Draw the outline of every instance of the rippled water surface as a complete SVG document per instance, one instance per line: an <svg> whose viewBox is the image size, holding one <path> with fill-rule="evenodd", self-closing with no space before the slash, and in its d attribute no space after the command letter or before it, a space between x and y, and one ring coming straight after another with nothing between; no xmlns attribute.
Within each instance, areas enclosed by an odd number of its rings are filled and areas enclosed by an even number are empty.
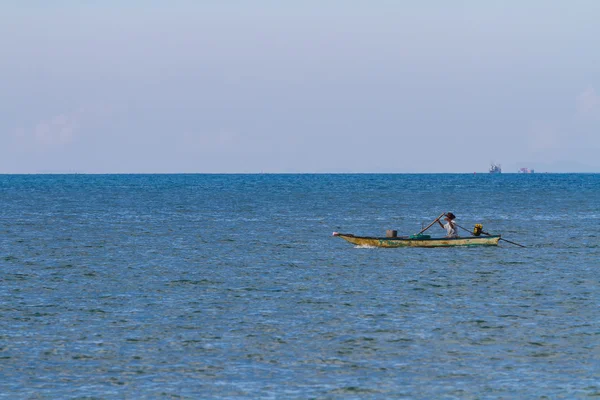
<svg viewBox="0 0 600 400"><path fill-rule="evenodd" d="M600 175L477 175L84 175L0 176L0 398L404 398L600 398ZM481 222L486 230L527 246L524 250L505 242L490 248L392 249L357 248L331 235L332 231L383 236L386 229L397 229L400 234L414 234L444 211L453 211L459 224L469 229ZM430 233L442 236L441 228L433 226Z"/></svg>

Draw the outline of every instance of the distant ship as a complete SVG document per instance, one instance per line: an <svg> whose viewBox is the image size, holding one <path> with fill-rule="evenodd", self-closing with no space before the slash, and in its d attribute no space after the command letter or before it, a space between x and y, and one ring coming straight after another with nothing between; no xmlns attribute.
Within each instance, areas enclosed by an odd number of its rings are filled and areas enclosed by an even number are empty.
<svg viewBox="0 0 600 400"><path fill-rule="evenodd" d="M518 173L520 173L531 174L535 172L534 169L522 168L521 167L518 171Z"/></svg>
<svg viewBox="0 0 600 400"><path fill-rule="evenodd" d="M489 173L492 173L497 174L502 173L501 165L500 164L496 164L492 163L489 169Z"/></svg>

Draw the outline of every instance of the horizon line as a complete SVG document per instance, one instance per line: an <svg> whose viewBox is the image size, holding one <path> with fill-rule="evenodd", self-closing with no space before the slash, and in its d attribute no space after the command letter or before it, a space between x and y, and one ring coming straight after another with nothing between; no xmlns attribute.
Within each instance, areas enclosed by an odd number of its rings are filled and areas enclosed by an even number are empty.
<svg viewBox="0 0 600 400"><path fill-rule="evenodd" d="M555 172L549 171L530 173L510 172L494 173L474 171L475 172L0 172L0 176L15 175L438 175L442 174L451 175L528 175L551 174L600 174L600 172L589 171L579 172Z"/></svg>

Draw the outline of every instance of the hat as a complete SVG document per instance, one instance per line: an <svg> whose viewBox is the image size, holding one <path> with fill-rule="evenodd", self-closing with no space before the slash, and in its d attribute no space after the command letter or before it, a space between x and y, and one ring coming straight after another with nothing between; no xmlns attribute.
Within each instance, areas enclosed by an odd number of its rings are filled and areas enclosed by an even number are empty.
<svg viewBox="0 0 600 400"><path fill-rule="evenodd" d="M451 220L454 220L456 217L453 213L449 212L445 215Z"/></svg>

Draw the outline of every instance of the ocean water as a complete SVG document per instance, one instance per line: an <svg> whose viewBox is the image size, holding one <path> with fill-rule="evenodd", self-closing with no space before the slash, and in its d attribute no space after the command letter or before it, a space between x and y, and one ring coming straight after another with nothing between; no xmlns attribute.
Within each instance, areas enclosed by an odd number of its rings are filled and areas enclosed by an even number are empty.
<svg viewBox="0 0 600 400"><path fill-rule="evenodd" d="M208 398L271 399L400 398L423 399L600 398L600 174L283 175L0 175L0 399L191 399ZM397 229L400 234L414 234L444 211L453 211L459 224L468 229L481 222L485 230L528 247L522 249L505 242L490 248L390 249L358 248L330 234L334 231L368 235L384 235L386 229ZM445 232L436 225L428 233L442 236Z"/></svg>

